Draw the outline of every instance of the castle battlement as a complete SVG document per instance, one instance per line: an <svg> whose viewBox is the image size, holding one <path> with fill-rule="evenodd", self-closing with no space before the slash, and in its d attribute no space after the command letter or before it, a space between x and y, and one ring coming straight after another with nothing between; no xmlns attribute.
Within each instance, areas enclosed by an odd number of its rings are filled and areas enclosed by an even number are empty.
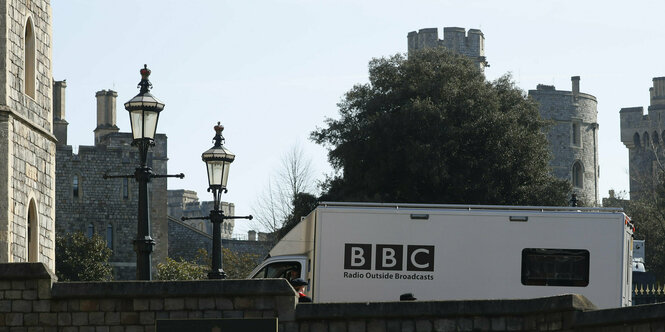
<svg viewBox="0 0 665 332"><path fill-rule="evenodd" d="M481 70L485 67L489 66L486 61L484 51L484 36L480 29L470 29L467 34L466 28L456 27L444 27L443 32L443 39L439 39L438 28L426 28L409 32L407 36L408 40L408 53L429 48L443 47L460 54L470 57L477 63Z"/></svg>
<svg viewBox="0 0 665 332"><path fill-rule="evenodd" d="M650 102L646 114L643 106L622 108L619 113L620 119L621 142L629 149L629 169L631 198L638 198L641 193L648 189L653 185L660 163L665 157L664 149L665 145L665 77L656 77L652 79L653 85L649 88Z"/></svg>

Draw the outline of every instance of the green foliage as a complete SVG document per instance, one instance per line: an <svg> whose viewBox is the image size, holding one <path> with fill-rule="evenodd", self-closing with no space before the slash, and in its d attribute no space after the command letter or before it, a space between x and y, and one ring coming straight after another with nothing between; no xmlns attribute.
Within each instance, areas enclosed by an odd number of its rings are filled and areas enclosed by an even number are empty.
<svg viewBox="0 0 665 332"><path fill-rule="evenodd" d="M247 278L251 271L261 262L263 257L261 257L257 254L249 253L241 253L235 252L227 248L223 248L223 268L229 279L242 279Z"/></svg>
<svg viewBox="0 0 665 332"><path fill-rule="evenodd" d="M570 183L554 178L549 171L550 152L544 132L548 124L541 119L535 102L525 97L524 92L517 88L508 75L488 83L482 74L467 58L439 49L410 54L408 59L400 55L372 60L369 64L369 84L355 85L339 104L340 119L327 119L325 128L316 129L311 136L316 143L329 147L329 161L338 172L324 181L322 200L527 205L568 205Z"/></svg>
<svg viewBox="0 0 665 332"><path fill-rule="evenodd" d="M187 261L181 257L177 260L167 257L165 262L157 264L157 274L156 279L161 280L200 280L207 279L207 274L210 270L210 266L207 252L203 249L199 249L195 258L194 261Z"/></svg>
<svg viewBox="0 0 665 332"><path fill-rule="evenodd" d="M204 249L199 249L193 261L188 261L182 258L176 259L167 258L165 262L157 264L157 280L203 280L208 278L208 272L210 271L211 261L208 252ZM246 253L237 253L227 248L223 248L223 269L229 279L242 279L247 277L253 268L257 266L261 259L258 255Z"/></svg>
<svg viewBox="0 0 665 332"><path fill-rule="evenodd" d="M634 238L640 240L645 240L645 264L647 271L652 272L660 283L665 282L665 174L661 173L655 184L629 201L625 200L609 200L604 202L604 206L616 206L623 207L627 215L631 217L632 221L636 227Z"/></svg>
<svg viewBox="0 0 665 332"><path fill-rule="evenodd" d="M112 269L109 262L112 252L107 246L106 241L100 236L96 234L91 238L86 237L82 232L76 232L63 235L56 235L56 275L60 281L108 281L113 279L112 274Z"/></svg>

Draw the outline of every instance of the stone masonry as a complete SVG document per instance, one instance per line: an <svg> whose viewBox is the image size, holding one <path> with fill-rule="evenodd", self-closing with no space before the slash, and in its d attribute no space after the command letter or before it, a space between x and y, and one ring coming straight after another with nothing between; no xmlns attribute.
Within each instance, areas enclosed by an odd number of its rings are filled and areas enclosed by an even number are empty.
<svg viewBox="0 0 665 332"><path fill-rule="evenodd" d="M195 191L178 189L178 190L167 190L168 202L168 216L180 220L181 217L197 217L208 216L210 211L214 209L214 205L213 201L204 201L200 202ZM212 223L208 220L187 220L183 222L205 233L212 235ZM233 235L233 231L235 223L235 219L226 219L222 225L222 239L231 239ZM221 202L220 207L226 216L235 216L235 207L233 203Z"/></svg>
<svg viewBox="0 0 665 332"><path fill-rule="evenodd" d="M167 325L169 320L187 320L191 331L199 331L193 327L202 320L221 319L273 319L277 326L273 331L288 332L378 332L401 331L425 332L452 331L575 331L582 332L611 331L623 332L646 331L664 331L665 304L646 305L613 309L599 310L583 296L570 294L544 298L511 300L425 301L363 303L297 303L297 294L285 279L175 281L62 282L54 282L54 278L41 263L0 264L0 332L22 331L65 332L106 331L112 332L127 331L154 332L158 320Z"/></svg>
<svg viewBox="0 0 665 332"><path fill-rule="evenodd" d="M210 254L212 250L212 235L202 231L182 221L169 217L169 232L168 236L170 240L168 250L169 257L175 259L182 258L193 262L199 249L204 249ZM256 240L255 238L251 240L240 240L228 239L222 238L222 247L227 248L237 254L251 254L262 259L267 256L273 244L269 241Z"/></svg>
<svg viewBox="0 0 665 332"><path fill-rule="evenodd" d="M629 170L630 192L631 199L639 198L640 194L651 189L657 179L658 172L662 171L665 160L665 77L655 77L653 81L653 87L649 88L650 96L650 104L645 115L643 107L621 108L620 115L621 141L629 151Z"/></svg>
<svg viewBox="0 0 665 332"><path fill-rule="evenodd" d="M552 121L552 125L547 134L548 139L553 158L550 163L554 175L559 178L569 180L573 185L573 192L587 205L598 206L599 202L598 127L597 118L597 101L594 96L580 92L580 76L572 76L572 91L561 91L552 86L539 84L535 90L529 90L528 95L538 103L540 114L543 119Z"/></svg>
<svg viewBox="0 0 665 332"><path fill-rule="evenodd" d="M468 34L464 28L454 27L444 27L443 35L444 37L441 41L438 37L438 28L430 28L420 29L418 32L414 31L408 33L408 52L411 53L422 49L431 48L442 47L471 58L477 65L482 70L490 65L486 61L484 49L484 35L479 29L469 29Z"/></svg>
<svg viewBox="0 0 665 332"><path fill-rule="evenodd" d="M0 262L43 262L50 270L54 271L55 203L55 149L56 139L52 132L52 92L51 88L52 70L51 64L52 42L51 8L48 0L21 1L17 0L0 0L0 77L0 152L0 246Z"/></svg>
<svg viewBox="0 0 665 332"><path fill-rule="evenodd" d="M86 234L98 234L107 240L109 246L113 251L111 261L116 279L134 279L136 275L136 254L133 249L133 242L137 233L138 184L134 178L124 178L104 179L102 175L132 175L139 164L138 148L131 146L132 138L131 133L120 133L115 121L116 93L110 90L96 92L98 117L94 146L80 146L77 153L67 144L66 137L58 137L56 174L57 202L56 221L58 234L80 231ZM167 183L165 178L151 179L149 186L151 229L151 234L156 243L152 256L154 272L157 264L166 260L168 249L167 197L166 191ZM157 134L155 138L155 146L150 149L148 156L148 164L156 174L167 174L167 137L163 134ZM56 105L56 114L64 115L64 105ZM60 134L67 134L65 129ZM63 90L61 98L65 99Z"/></svg>

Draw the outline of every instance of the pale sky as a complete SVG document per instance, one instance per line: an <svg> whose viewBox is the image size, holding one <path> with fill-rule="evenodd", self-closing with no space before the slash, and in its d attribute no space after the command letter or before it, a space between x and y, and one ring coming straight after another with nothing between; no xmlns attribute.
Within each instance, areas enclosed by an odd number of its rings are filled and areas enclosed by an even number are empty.
<svg viewBox="0 0 665 332"><path fill-rule="evenodd" d="M598 98L601 199L611 189L628 191L628 151L620 141L619 110L623 107L648 106L653 77L665 76L665 65L661 57L665 52L665 1L494 1L490 0L334 1L278 0L266 1L176 0L53 0L53 74L55 80L67 80L66 119L69 123L68 145L93 145L96 122L96 90L111 89L118 92L117 124L122 132L129 132L129 120L122 104L138 93L139 71L145 62L152 71L153 94L166 104L158 125L158 132L168 135L169 174L185 172L185 179L169 179L169 189L196 190L200 200L211 200L201 153L211 147L217 120L225 126L226 146L236 154L223 200L235 203L237 215L253 214L258 197L266 187L270 176L279 170L281 157L297 144L302 145L318 179L330 171L326 150L308 140L310 132L323 125L326 117L338 118L337 103L354 84L367 82L367 63L373 58L407 52L407 33L424 28L438 28L441 39L444 26L483 30L485 38L485 54L490 65L485 72L490 81L508 72L525 92L540 83L556 86L557 90L571 90L570 76L581 76L580 90ZM235 232L243 234L254 225L238 219Z"/></svg>

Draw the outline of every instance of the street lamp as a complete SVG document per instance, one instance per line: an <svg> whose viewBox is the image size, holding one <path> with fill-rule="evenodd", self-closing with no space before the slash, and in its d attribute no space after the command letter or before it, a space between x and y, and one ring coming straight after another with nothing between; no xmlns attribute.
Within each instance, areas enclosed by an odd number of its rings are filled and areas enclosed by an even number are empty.
<svg viewBox="0 0 665 332"><path fill-rule="evenodd" d="M124 104L125 108L129 113L133 140L131 145L139 147L140 166L136 168L134 175L104 175L104 178L127 178L134 177L139 184L137 237L134 241L134 249L137 254L137 280L151 280L152 276L151 267L151 256L155 243L150 234L151 228L150 224L148 184L152 178L175 177L184 178L184 174L170 175L162 175L154 174L151 168L147 166L147 156L149 147L155 145L155 137L157 124L160 112L164 109L165 104L156 99L149 91L152 86L148 78L151 72L146 65L140 70L141 80L138 85L140 93Z"/></svg>
<svg viewBox="0 0 665 332"><path fill-rule="evenodd" d="M222 268L222 255L221 226L225 219L247 219L252 220L253 216L226 216L220 208L221 196L222 192L227 193L226 189L230 165L235 160L235 155L223 146L224 140L222 133L224 128L219 122L214 128L216 134L213 139L215 146L202 153L202 159L206 164L209 186L208 191L213 193L213 204L214 208L207 217L182 217L181 220L202 219L209 219L213 225L213 237L211 270L208 274L208 279L225 279L226 275Z"/></svg>

